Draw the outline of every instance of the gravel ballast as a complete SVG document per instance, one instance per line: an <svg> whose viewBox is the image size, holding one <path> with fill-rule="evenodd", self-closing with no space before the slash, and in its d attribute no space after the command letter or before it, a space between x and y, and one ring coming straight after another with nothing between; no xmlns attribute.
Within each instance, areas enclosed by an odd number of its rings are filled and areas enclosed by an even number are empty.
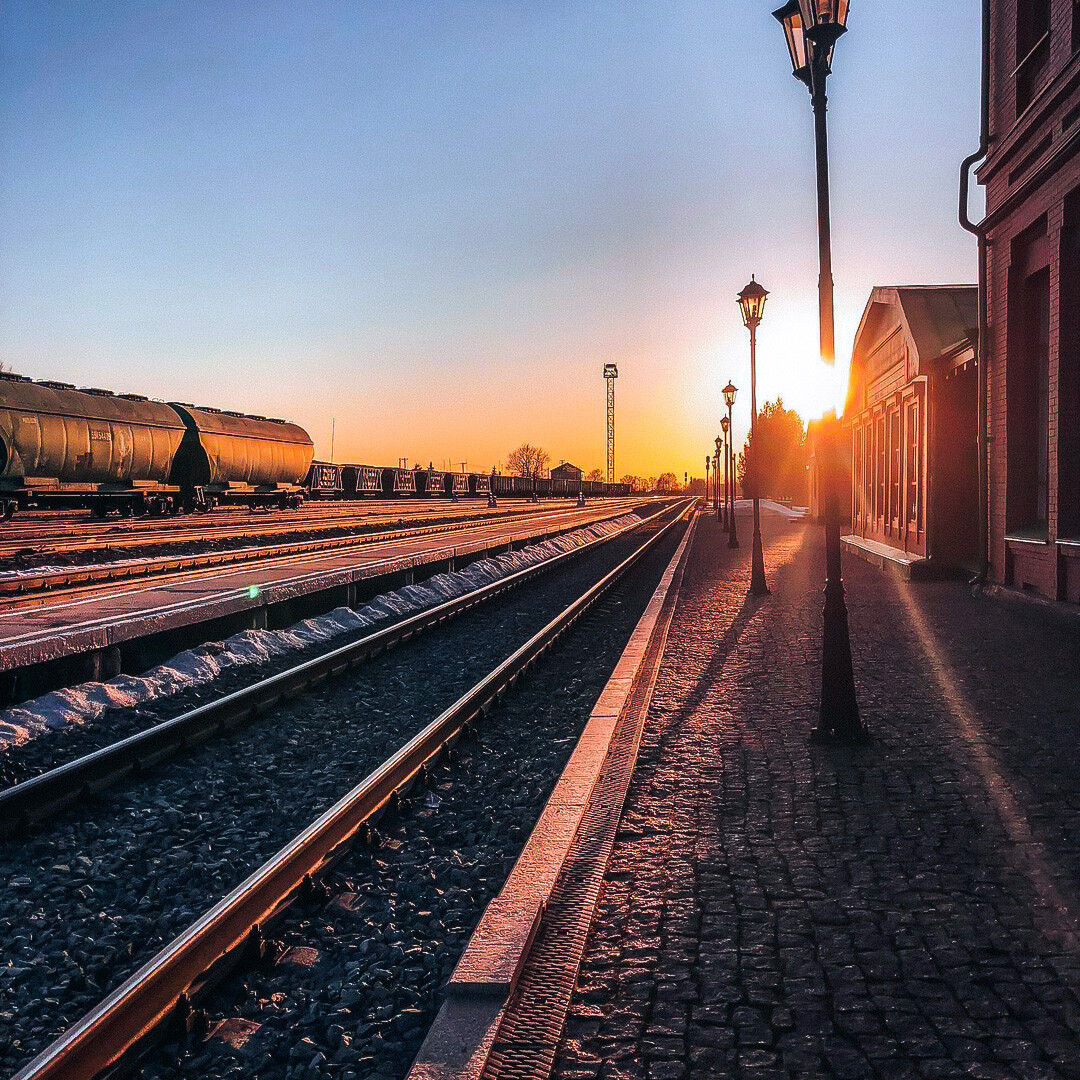
<svg viewBox="0 0 1080 1080"><path fill-rule="evenodd" d="M626 554L636 542L622 537L573 562L566 572L467 615L386 655L155 772L141 782L124 785L58 818L45 829L0 847L0 870L9 883L0 900L7 966L0 970L0 1066L17 1069L281 846ZM510 794L525 795L531 788L513 781L520 733L510 735L510 755L484 784L485 802L507 787ZM602 685L607 669L596 654L608 637L594 626L590 637L578 638L581 659ZM484 866L470 887L486 899L505 876L507 854ZM513 842L520 844L524 827L492 808L484 830L515 831Z"/></svg>

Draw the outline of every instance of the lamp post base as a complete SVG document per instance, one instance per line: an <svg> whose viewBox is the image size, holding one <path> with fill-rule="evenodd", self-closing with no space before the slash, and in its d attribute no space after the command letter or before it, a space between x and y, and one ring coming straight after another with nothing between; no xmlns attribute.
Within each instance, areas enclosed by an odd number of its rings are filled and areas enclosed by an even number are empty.
<svg viewBox="0 0 1080 1080"><path fill-rule="evenodd" d="M751 580L749 591L750 595L759 596L769 595L770 591L766 582L760 528L759 500L755 497L753 501L753 542Z"/></svg>
<svg viewBox="0 0 1080 1080"><path fill-rule="evenodd" d="M871 739L860 718L855 689L849 636L848 617L842 581L837 578L827 583L825 591L822 676L822 690L818 725L811 733L810 739L815 744L835 746L867 746Z"/></svg>
<svg viewBox="0 0 1080 1080"><path fill-rule="evenodd" d="M770 591L766 583L760 532L755 529L753 537L753 547L751 581L749 590L750 594L757 596L769 595Z"/></svg>

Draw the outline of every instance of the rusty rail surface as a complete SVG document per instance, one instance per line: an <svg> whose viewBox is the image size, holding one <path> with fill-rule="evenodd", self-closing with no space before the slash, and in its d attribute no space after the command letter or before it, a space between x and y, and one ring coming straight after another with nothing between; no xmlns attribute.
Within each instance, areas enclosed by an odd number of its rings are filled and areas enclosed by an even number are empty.
<svg viewBox="0 0 1080 1080"><path fill-rule="evenodd" d="M318 538L302 541L176 556L162 556L112 563L95 564L40 572L0 572L0 596L17 596L55 589L92 585L192 570L213 569L231 564L260 559L274 559L309 554L458 531L491 523L495 518L467 518L462 520L436 525L409 527L341 537ZM619 509L618 504L604 503L606 509ZM556 508L548 506L538 513L550 513Z"/></svg>
<svg viewBox="0 0 1080 1080"><path fill-rule="evenodd" d="M562 612L236 888L14 1076L11 1080L92 1080L149 1037L159 1025L189 1008L191 999L223 975L230 962L260 943L265 925L289 905L305 882L309 884L338 860L359 829L414 780L424 767L457 739L467 723L484 714L507 689L665 534L684 518L690 507L683 506L675 517Z"/></svg>
<svg viewBox="0 0 1080 1080"><path fill-rule="evenodd" d="M151 767L180 750L187 749L246 722L270 708L363 661L469 609L543 575L565 561L668 513L668 508L626 525L608 536L597 539L405 619L338 648L67 763L0 791L0 838L11 837L124 778Z"/></svg>

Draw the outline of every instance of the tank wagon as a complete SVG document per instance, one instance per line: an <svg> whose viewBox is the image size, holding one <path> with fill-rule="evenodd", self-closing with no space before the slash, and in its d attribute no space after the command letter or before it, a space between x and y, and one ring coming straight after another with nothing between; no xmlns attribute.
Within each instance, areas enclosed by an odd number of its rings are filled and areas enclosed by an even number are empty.
<svg viewBox="0 0 1080 1080"><path fill-rule="evenodd" d="M409 469L314 461L312 440L301 427L284 421L183 403L154 401L144 397L0 373L0 518L8 519L17 511L50 507L88 509L93 516L203 512L226 503L282 509L299 507L304 497L352 499L367 497L484 497L617 496L629 493L625 485L427 469Z"/></svg>
<svg viewBox="0 0 1080 1080"><path fill-rule="evenodd" d="M83 508L100 517L113 510L125 515L174 513L183 510L205 511L223 502L285 507L300 506L313 450L311 440L301 428L283 421L156 401L137 395L118 394L4 373L0 375L0 515L9 519L17 509Z"/></svg>
<svg viewBox="0 0 1080 1080"><path fill-rule="evenodd" d="M306 432L297 425L281 420L179 403L169 403L185 423L186 432L174 462L173 475L189 489L200 491L206 504L230 503L297 508L303 502L304 492L302 486L313 458L313 444Z"/></svg>

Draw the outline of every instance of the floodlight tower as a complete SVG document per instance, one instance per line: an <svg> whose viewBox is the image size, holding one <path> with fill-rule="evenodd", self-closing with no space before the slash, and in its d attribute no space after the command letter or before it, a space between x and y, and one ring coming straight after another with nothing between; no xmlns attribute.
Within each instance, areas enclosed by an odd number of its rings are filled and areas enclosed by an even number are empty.
<svg viewBox="0 0 1080 1080"><path fill-rule="evenodd" d="M615 381L618 377L617 365L613 363L605 363L603 373L607 386L607 482L612 485L615 481Z"/></svg>

